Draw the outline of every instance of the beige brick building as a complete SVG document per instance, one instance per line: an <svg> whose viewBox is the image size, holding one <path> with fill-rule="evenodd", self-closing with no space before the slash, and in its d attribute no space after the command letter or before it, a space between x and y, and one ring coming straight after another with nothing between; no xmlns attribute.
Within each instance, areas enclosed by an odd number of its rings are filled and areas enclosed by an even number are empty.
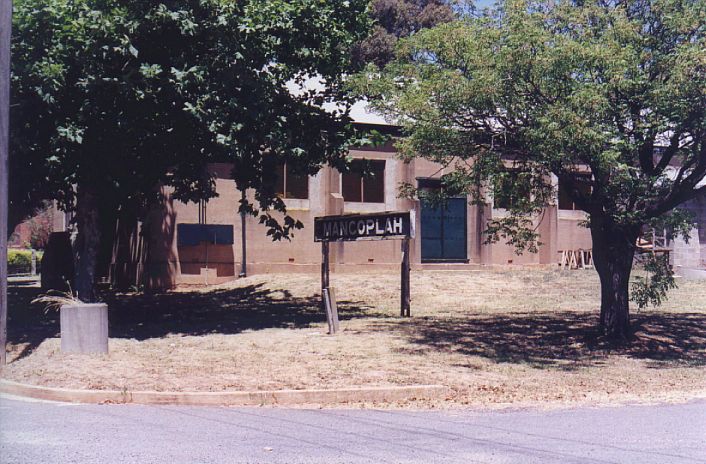
<svg viewBox="0 0 706 464"><path fill-rule="evenodd" d="M427 207L419 202L397 197L399 185L403 182L426 188L435 188L441 175L445 173L441 166L422 159L405 163L398 159L392 143L383 147L366 149L353 149L349 152L355 160L365 159L374 176L365 178L355 173L342 174L326 166L316 176L296 177L284 166L279 167L279 190L290 215L305 224L290 241L273 242L266 234L266 228L254 217L247 217L245 223L246 270L248 274L276 272L320 272L321 245L313 240L313 223L316 216L392 211L416 211L416 236L410 243L412 269L470 269L478 266L501 265L558 265L563 250L589 250L592 246L589 230L580 224L587 216L560 193L535 221L541 245L538 253L516 254L513 248L503 243L486 244L483 231L488 220L506 215L505 199L488 196L486 205L473 205L465 198L451 199L445 209ZM236 279L241 271L243 246L241 220L238 210L240 195L231 176L231 167L226 164L212 164L209 169L215 176L218 196L205 203L181 203L170 198L166 191L161 208L155 209L140 230L131 226L116 236L109 271L111 279L154 288L167 288L182 284L214 284ZM381 269L398 270L401 260L400 241L388 240L336 243L331 245L331 267L333 272L362 272ZM359 125L386 131L395 131L383 119L354 107L352 115ZM551 182L562 192L555 177Z"/></svg>
<svg viewBox="0 0 706 464"><path fill-rule="evenodd" d="M514 249L504 243L486 244L482 232L488 220L506 214L504 205L490 197L486 206L470 204L467 198L452 198L446 208L432 208L415 201L397 197L399 184L405 182L432 189L444 171L441 167L419 158L407 164L397 158L392 144L377 149L356 149L349 151L353 158L368 160L375 175L365 178L355 173L342 174L326 166L317 175L304 178L293 177L284 165L280 172L280 191L290 215L304 223L304 229L296 231L291 241L273 242L266 234L266 229L253 217L246 217L246 266L248 274L275 272L319 272L321 259L321 245L313 241L313 220L318 216L389 211L415 211L417 234L410 244L412 269L438 268L461 269L482 265L557 265L561 250L591 249L590 231L579 224L586 216L569 202L557 200L536 221L542 245L538 253L515 254ZM230 176L230 165L214 164L209 167L215 176L218 196L204 204L185 204L166 197L161 209L153 212L144 235L149 250L144 267L144 280L150 287L168 287L180 284L214 284L237 278L242 262L242 239L241 218L237 211L240 194ZM331 246L332 271L359 272L374 269L398 269L401 257L399 240L336 243ZM112 267L125 266L120 261L114 261Z"/></svg>

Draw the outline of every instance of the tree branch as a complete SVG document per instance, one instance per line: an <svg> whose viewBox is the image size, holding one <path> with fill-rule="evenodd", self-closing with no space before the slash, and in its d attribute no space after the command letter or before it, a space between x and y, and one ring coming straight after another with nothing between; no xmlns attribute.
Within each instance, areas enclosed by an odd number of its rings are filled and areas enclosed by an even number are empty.
<svg viewBox="0 0 706 464"><path fill-rule="evenodd" d="M679 143L682 135L680 131L675 131L670 140L670 144L665 150L656 166L654 170L656 174L661 174L668 165L680 147Z"/></svg>

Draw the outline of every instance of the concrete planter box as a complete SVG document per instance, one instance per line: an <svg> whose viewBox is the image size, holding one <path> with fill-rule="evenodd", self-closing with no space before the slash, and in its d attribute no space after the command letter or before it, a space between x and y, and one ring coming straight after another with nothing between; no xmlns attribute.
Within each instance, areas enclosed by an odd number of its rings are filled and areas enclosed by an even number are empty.
<svg viewBox="0 0 706 464"><path fill-rule="evenodd" d="M65 353L96 354L108 354L108 309L107 304L102 303L62 305L60 311L61 351Z"/></svg>

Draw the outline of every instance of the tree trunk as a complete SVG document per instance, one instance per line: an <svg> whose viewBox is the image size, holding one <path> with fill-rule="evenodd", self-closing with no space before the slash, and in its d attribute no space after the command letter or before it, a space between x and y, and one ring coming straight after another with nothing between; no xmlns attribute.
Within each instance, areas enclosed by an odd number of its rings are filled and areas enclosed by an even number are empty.
<svg viewBox="0 0 706 464"><path fill-rule="evenodd" d="M111 283L114 289L121 291L126 291L131 287L137 285L138 266L142 260L139 251L139 231L137 218L133 211L122 208L117 215L117 223L115 237L113 244L112 262L115 263L111 273Z"/></svg>
<svg viewBox="0 0 706 464"><path fill-rule="evenodd" d="M630 335L629 292L629 280L632 269L637 239L640 230L640 226L620 227L599 218L592 217L591 231L593 244L593 260L600 279L601 291L600 327L604 334L613 339L626 340Z"/></svg>
<svg viewBox="0 0 706 464"><path fill-rule="evenodd" d="M100 230L98 218L98 200L94 192L90 189L79 186L77 193L77 215L76 219L78 231L75 247L75 291L79 299L85 302L95 302L94 284L96 268L100 242Z"/></svg>

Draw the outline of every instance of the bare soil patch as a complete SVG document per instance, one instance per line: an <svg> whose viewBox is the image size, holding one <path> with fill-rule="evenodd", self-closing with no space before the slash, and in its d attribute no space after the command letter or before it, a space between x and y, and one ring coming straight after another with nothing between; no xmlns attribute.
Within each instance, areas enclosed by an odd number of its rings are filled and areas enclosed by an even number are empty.
<svg viewBox="0 0 706 464"><path fill-rule="evenodd" d="M343 331L335 336L327 336L324 317L319 308L319 284L317 275L266 275L250 277L225 285L199 289L185 289L154 295L105 293L110 310L110 354L93 357L60 354L58 316L28 303L39 289L26 285L10 285L9 363L2 371L2 377L32 384L77 388L173 391L215 391L326 388L439 383L452 387L451 397L414 405L431 407L563 405L682 400L706 396L706 284L696 281L682 281L662 308L633 314L635 337L629 345L617 346L607 342L595 332L599 301L598 277L591 271L501 269L477 271L425 271L412 273L412 318L399 318L399 275L389 274L332 274L332 284L336 286Z"/></svg>

